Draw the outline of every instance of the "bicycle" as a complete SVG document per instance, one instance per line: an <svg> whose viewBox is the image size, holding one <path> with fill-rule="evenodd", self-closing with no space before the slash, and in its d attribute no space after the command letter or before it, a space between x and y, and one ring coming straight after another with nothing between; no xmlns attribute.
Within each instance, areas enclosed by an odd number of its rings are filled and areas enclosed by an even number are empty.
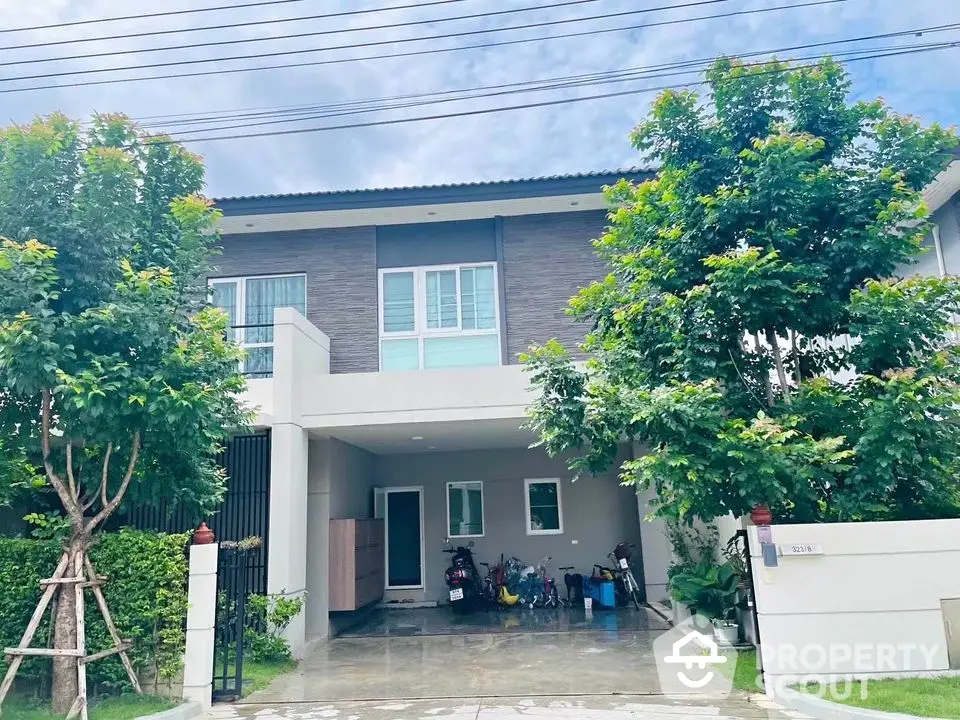
<svg viewBox="0 0 960 720"><path fill-rule="evenodd" d="M644 594L634 576L630 567L631 548L636 546L625 542L620 542L608 556L614 562L615 568L614 572L627 601L632 601L637 610L641 610L641 603L645 602Z"/></svg>
<svg viewBox="0 0 960 720"><path fill-rule="evenodd" d="M504 563L503 555L501 555L500 562L494 566L490 563L483 562L479 563L486 568L487 573L483 580L482 592L481 595L487 607L495 607L499 609L503 606L501 590L506 584L506 567Z"/></svg>
<svg viewBox="0 0 960 720"><path fill-rule="evenodd" d="M551 560L552 556L546 556L537 564L537 576L542 585L543 591L540 601L540 606L558 608L566 605L565 601L560 599L555 579L550 577L547 572L546 566Z"/></svg>

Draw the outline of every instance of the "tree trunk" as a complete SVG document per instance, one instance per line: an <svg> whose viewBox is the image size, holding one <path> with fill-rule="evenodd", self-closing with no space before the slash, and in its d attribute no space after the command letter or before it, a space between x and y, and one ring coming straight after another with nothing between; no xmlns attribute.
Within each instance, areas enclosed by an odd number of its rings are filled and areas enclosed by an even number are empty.
<svg viewBox="0 0 960 720"><path fill-rule="evenodd" d="M52 686L51 693L53 714L67 715L79 693L76 657L54 657L52 663ZM59 649L77 649L77 624L75 590L73 584L64 583L60 585L53 627L54 636L53 647ZM75 577L73 558L78 550L86 551L88 544L75 532L68 546L71 558L65 577Z"/></svg>
<svg viewBox="0 0 960 720"><path fill-rule="evenodd" d="M775 331L767 329L767 340L771 346L771 350L780 385L784 403L787 405L791 405L790 389L779 346L779 342Z"/></svg>

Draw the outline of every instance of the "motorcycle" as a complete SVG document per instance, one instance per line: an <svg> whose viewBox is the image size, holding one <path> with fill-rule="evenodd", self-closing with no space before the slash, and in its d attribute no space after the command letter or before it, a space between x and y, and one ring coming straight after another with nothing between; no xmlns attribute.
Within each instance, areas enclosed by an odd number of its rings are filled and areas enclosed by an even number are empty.
<svg viewBox="0 0 960 720"><path fill-rule="evenodd" d="M471 613L475 610L480 598L480 576L473 558L472 548L474 544L471 540L467 546L447 547L443 551L452 555L451 565L447 569L444 576L448 590L449 602L454 613L459 615ZM445 544L449 545L451 540L447 539Z"/></svg>

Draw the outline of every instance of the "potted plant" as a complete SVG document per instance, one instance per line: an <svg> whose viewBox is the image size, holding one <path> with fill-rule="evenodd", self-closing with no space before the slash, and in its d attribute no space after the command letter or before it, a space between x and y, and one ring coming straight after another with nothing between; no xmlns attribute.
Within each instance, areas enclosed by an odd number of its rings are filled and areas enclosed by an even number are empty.
<svg viewBox="0 0 960 720"><path fill-rule="evenodd" d="M673 599L690 607L692 613L705 617L713 623L717 640L726 644L735 644L739 638L739 627L735 620L740 577L729 561L722 564L708 563L699 563L673 576L670 580L670 592Z"/></svg>

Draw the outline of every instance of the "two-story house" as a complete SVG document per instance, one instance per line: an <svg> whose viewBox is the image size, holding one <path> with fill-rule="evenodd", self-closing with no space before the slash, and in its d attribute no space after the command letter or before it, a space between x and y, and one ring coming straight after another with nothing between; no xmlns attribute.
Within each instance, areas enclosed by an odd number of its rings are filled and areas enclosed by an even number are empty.
<svg viewBox="0 0 960 720"><path fill-rule="evenodd" d="M228 198L220 199L222 250L210 281L215 303L228 310L237 340L247 349L248 400L259 408L258 426L271 432L267 587L272 592L307 595L306 612L289 634L295 645L328 634L330 585L338 582L339 562L330 556L330 520L381 517L386 526L380 571L353 569L379 585L372 594L387 600L444 601L445 538L462 545L472 540L478 561L517 556L532 564L549 555L553 573L568 565L587 575L621 540L637 544L635 572L655 600L665 596L666 540L653 525L640 523L646 507L614 474L572 482L564 461L529 447L535 438L523 428L530 387L517 356L531 344L555 337L574 350L586 331L564 312L571 295L606 273L591 244L607 224L602 186L643 173L628 171L456 185ZM370 587L356 591L369 598Z"/></svg>

